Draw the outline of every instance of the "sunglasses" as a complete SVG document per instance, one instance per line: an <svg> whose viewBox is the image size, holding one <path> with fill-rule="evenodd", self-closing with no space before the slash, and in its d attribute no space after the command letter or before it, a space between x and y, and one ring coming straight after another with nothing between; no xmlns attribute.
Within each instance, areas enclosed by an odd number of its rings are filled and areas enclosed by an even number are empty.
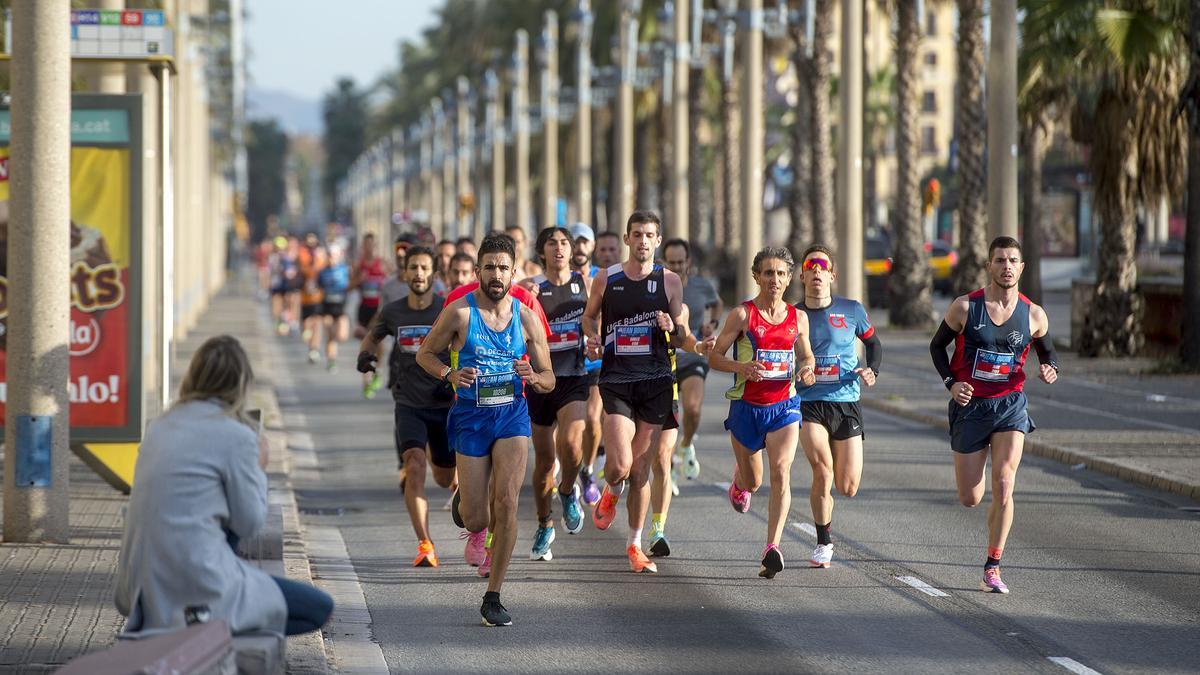
<svg viewBox="0 0 1200 675"><path fill-rule="evenodd" d="M803 271L808 271L816 268L820 268L826 271L831 271L832 264L827 258L811 258L803 262Z"/></svg>

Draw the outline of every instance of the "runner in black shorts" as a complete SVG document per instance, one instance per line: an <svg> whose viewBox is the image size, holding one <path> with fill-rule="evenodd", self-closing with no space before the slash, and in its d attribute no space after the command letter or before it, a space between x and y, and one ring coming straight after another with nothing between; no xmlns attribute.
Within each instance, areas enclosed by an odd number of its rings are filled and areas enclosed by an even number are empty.
<svg viewBox="0 0 1200 675"><path fill-rule="evenodd" d="M449 487L454 480L456 459L447 441L446 422L454 394L449 385L430 375L416 363L416 354L443 307L442 299L431 292L434 256L428 248L414 247L407 252L405 276L409 289L408 296L385 305L362 342L358 359L358 371L365 373L375 370L377 347L390 334L395 340L390 359L391 385L395 408L394 435L402 473L402 488L411 522L419 541L415 566L438 566L438 561L428 526L428 505L425 492L427 451L436 483L442 487ZM444 363L449 364L449 352L438 355Z"/></svg>
<svg viewBox="0 0 1200 675"><path fill-rule="evenodd" d="M582 448L589 390L584 361L585 341L581 323L587 300L587 293L584 277L570 269L572 243L569 231L560 226L541 230L536 241L536 252L542 260L544 272L526 280L523 284L538 297L550 325L549 350L555 376L555 388L547 394L527 391L535 458L533 486L538 522L530 556L531 560L552 560L553 554L550 547L555 538L554 522L551 516L555 462L559 462L561 480L556 488L562 504L564 527L569 534L577 534L583 527L583 517L580 488L576 484L582 460Z"/></svg>
<svg viewBox="0 0 1200 675"><path fill-rule="evenodd" d="M662 241L660 219L651 211L638 211L628 217L625 238L631 257L623 264L613 265L595 275L583 320L593 358L602 355L600 386L606 417L603 431L606 454L604 477L607 484L593 512L593 521L599 530L610 527L627 479L632 481L629 540L626 551L633 572L657 572L655 564L642 552L641 537L645 508L636 503L649 497L641 488L649 481L649 462L639 461L656 446L664 423L671 414L674 381L671 370L666 333L681 339L682 284L676 274L655 264L653 254Z"/></svg>
<svg viewBox="0 0 1200 675"><path fill-rule="evenodd" d="M810 341L816 360L814 385L799 389L804 423L800 431L800 442L814 473L809 499L819 542L810 559L812 567L828 568L831 563L833 550L830 533L833 505L832 488L835 484L842 496L853 497L857 493L862 473L862 441L865 436L860 405L860 385L873 386L882 358L882 347L864 307L858 301L830 294L836 276L832 252L823 245L812 245L805 251L801 264L805 298L797 307L807 313L810 329ZM861 340L865 344L866 364L859 363L856 343Z"/></svg>

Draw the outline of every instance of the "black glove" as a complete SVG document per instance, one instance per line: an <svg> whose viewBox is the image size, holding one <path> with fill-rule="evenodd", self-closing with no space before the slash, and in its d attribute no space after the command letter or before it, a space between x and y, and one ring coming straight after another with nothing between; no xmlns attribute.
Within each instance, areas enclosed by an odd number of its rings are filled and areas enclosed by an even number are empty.
<svg viewBox="0 0 1200 675"><path fill-rule="evenodd" d="M365 374L376 371L375 366L376 357L374 353L367 351L362 351L358 356L356 369L361 373Z"/></svg>

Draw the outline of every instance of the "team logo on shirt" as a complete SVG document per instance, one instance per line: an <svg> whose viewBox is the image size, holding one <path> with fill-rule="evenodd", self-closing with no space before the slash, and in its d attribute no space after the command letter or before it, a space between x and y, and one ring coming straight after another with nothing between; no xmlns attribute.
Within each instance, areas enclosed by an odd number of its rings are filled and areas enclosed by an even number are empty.
<svg viewBox="0 0 1200 675"><path fill-rule="evenodd" d="M649 293L655 293L657 289L657 282L654 280L649 280L647 283L647 288Z"/></svg>
<svg viewBox="0 0 1200 675"><path fill-rule="evenodd" d="M580 285L575 282L571 282L570 286L572 293L577 294L581 292Z"/></svg>
<svg viewBox="0 0 1200 675"><path fill-rule="evenodd" d="M1022 345L1024 338L1023 334L1017 330L1008 333L1007 340L1010 346L1015 347Z"/></svg>
<svg viewBox="0 0 1200 675"><path fill-rule="evenodd" d="M832 327L844 329L847 328L847 322L844 314L829 314L829 322Z"/></svg>
<svg viewBox="0 0 1200 675"><path fill-rule="evenodd" d="M760 324L760 325L755 326L754 331L760 339L764 336L767 329L766 326Z"/></svg>

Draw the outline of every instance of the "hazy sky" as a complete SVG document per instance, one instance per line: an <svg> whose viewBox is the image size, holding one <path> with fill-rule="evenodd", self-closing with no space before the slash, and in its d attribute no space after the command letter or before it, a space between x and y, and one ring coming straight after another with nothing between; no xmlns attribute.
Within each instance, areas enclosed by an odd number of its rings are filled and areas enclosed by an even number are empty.
<svg viewBox="0 0 1200 675"><path fill-rule="evenodd" d="M249 16L246 29L251 86L261 89L273 89L316 100L330 88L337 77L350 74L360 85L369 84L386 69L396 65L397 43L402 39L416 39L434 20L434 9L442 4L443 0L252 0L245 0Z"/></svg>

